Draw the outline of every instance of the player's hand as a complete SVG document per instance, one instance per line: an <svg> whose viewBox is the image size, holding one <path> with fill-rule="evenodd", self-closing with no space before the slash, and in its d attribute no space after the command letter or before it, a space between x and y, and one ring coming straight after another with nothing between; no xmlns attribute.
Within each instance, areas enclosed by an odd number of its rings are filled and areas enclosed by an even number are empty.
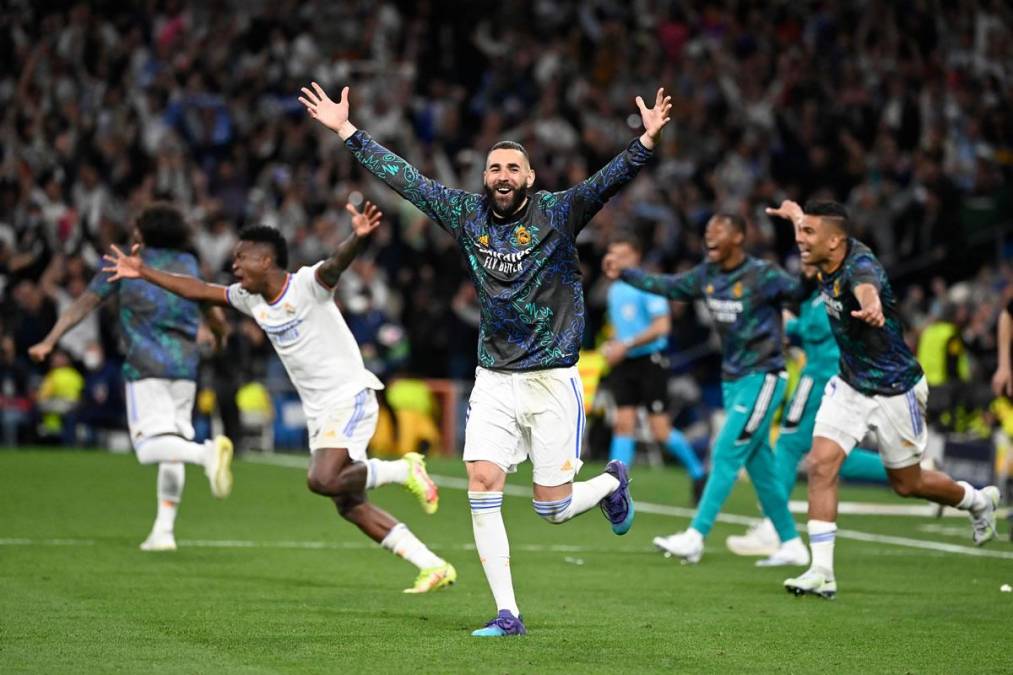
<svg viewBox="0 0 1013 675"><path fill-rule="evenodd" d="M106 265L101 270L111 274L109 281L114 282L123 279L140 278L143 262L139 254L141 244L134 244L129 255L125 253L116 245L111 246L112 252L103 256Z"/></svg>
<svg viewBox="0 0 1013 675"><path fill-rule="evenodd" d="M312 89L304 86L301 90L304 95L298 99L307 110L308 114L328 128L341 135L344 140L347 136L343 131L348 131L349 123L349 86L342 88L340 101L334 102L317 82L311 82ZM351 128L352 134L355 128Z"/></svg>
<svg viewBox="0 0 1013 675"><path fill-rule="evenodd" d="M645 131L641 138L641 142L649 149L653 149L660 136L662 130L669 122L672 105L670 96L665 96L663 87L657 90L654 107L648 109L642 97L637 96L635 101L640 112Z"/></svg>
<svg viewBox="0 0 1013 675"><path fill-rule="evenodd" d="M852 316L873 326L879 328L885 324L885 318L882 309L881 302L877 301L868 306L851 312Z"/></svg>
<svg viewBox="0 0 1013 675"><path fill-rule="evenodd" d="M621 341L611 340L604 343L601 348L602 353L610 367L614 367L625 358L627 352L627 348Z"/></svg>
<svg viewBox="0 0 1013 675"><path fill-rule="evenodd" d="M765 208L766 215L774 216L786 219L792 222L796 228L800 226L804 218L804 214L803 210L799 204L791 200L784 200L778 208Z"/></svg>
<svg viewBox="0 0 1013 675"><path fill-rule="evenodd" d="M352 225L353 231L359 238L363 238L369 235L379 226L382 217L382 213L377 206L366 200L363 212L359 212L354 205L350 203L346 204L346 210L352 215Z"/></svg>
<svg viewBox="0 0 1013 675"><path fill-rule="evenodd" d="M612 280L618 279L622 271L630 266L621 258L623 257L615 253L609 253L603 258L602 268L606 277Z"/></svg>
<svg viewBox="0 0 1013 675"><path fill-rule="evenodd" d="M1005 396L1013 398L1013 371L1009 368L1004 368L1000 367L995 373L992 379L992 390L996 396Z"/></svg>
<svg viewBox="0 0 1013 675"><path fill-rule="evenodd" d="M28 353L31 359L37 362L44 362L56 345L44 340L28 349Z"/></svg>

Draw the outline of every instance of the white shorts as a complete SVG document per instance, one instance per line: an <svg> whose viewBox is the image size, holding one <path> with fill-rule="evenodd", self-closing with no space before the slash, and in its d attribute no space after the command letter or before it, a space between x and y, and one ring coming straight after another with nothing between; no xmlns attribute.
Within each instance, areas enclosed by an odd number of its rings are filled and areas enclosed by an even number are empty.
<svg viewBox="0 0 1013 675"><path fill-rule="evenodd" d="M813 435L830 439L838 444L848 453L871 431L877 436L880 453L885 467L899 469L919 463L926 447L928 435L925 420L928 386L923 376L912 389L902 394L891 396L861 394L838 376L834 376L827 383L815 421Z"/></svg>
<svg viewBox="0 0 1013 675"><path fill-rule="evenodd" d="M378 419L379 408L375 392L371 389L363 389L355 397L333 407L327 413L306 419L309 436L309 446L311 451L324 448L346 448L352 461L365 461L367 457L367 446L375 431Z"/></svg>
<svg viewBox="0 0 1013 675"><path fill-rule="evenodd" d="M548 487L562 485L573 481L582 464L580 459L585 422L582 383L576 367L513 373L493 371L481 367L476 369L476 380L470 399L463 459L467 461L491 461L509 473L516 471L516 466L530 456L533 466L533 483Z"/></svg>
<svg viewBox="0 0 1013 675"><path fill-rule="evenodd" d="M146 378L139 380L125 382L126 398L130 438L135 449L147 439L157 435L175 434L192 441L194 435L192 417L197 384L190 380L173 380L157 378Z"/></svg>

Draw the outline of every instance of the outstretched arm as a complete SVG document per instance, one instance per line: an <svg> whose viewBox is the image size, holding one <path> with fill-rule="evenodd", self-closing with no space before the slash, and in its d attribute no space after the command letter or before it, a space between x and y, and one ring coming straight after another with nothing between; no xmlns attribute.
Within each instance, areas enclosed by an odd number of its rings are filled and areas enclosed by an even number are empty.
<svg viewBox="0 0 1013 675"><path fill-rule="evenodd" d="M479 195L449 188L423 175L411 164L375 141L364 131L357 130L349 121L348 87L344 87L339 102L332 101L319 84L312 82L312 88L302 87L303 96L299 98L310 116L339 135L360 164L392 189L425 213L428 217L455 236L463 219L463 208L467 200L479 201Z"/></svg>
<svg viewBox="0 0 1013 675"><path fill-rule="evenodd" d="M1013 369L1011 369L1011 358L1010 353L1013 346L1013 316L1010 311L1010 307L1000 312L997 331L998 366L992 380L993 390L997 397L1003 395L1013 398Z"/></svg>
<svg viewBox="0 0 1013 675"><path fill-rule="evenodd" d="M179 296L198 302L227 307L228 303L225 285L210 284L191 276L165 272L146 265L138 254L141 245L135 244L128 255L115 245L112 246L112 253L105 255L106 266L101 271L111 273L109 281L115 282L121 279L139 278L159 286Z"/></svg>
<svg viewBox="0 0 1013 675"><path fill-rule="evenodd" d="M572 200L568 224L571 234L576 235L618 190L630 182L650 159L664 128L670 120L671 100L669 96L665 96L663 88L656 92L655 106L648 109L640 96L635 99L645 127L644 133L604 167L584 181L560 194L560 198Z"/></svg>
<svg viewBox="0 0 1013 675"><path fill-rule="evenodd" d="M674 300L687 301L696 299L700 294L698 270L695 268L686 272L672 275L650 274L628 265L621 257L614 253L608 253L603 260L603 270L609 279L619 279L639 289Z"/></svg>
<svg viewBox="0 0 1013 675"><path fill-rule="evenodd" d="M83 320L87 315L101 304L102 298L96 293L89 291L85 291L59 316L57 321L43 340L29 348L28 353L31 358L38 362L44 361L56 346L62 336Z"/></svg>
<svg viewBox="0 0 1013 675"><path fill-rule="evenodd" d="M333 288L337 283L342 273L365 247L371 234L379 225L383 213L374 205L367 201L362 214L350 203L345 206L352 216L353 232L338 248L331 257L326 260L317 268L316 273L318 280L329 288Z"/></svg>
<svg viewBox="0 0 1013 675"><path fill-rule="evenodd" d="M875 327L882 327L885 323L885 319L881 302L878 290L875 285L868 283L861 283L855 287L854 293L860 304L860 310L852 311L851 315Z"/></svg>

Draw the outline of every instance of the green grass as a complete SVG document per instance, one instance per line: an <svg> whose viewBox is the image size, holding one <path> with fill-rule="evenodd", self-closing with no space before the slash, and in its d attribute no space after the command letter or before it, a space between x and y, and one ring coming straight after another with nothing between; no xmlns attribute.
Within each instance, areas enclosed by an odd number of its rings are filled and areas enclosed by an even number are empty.
<svg viewBox="0 0 1013 675"><path fill-rule="evenodd" d="M467 635L495 612L474 550L466 495L459 489L443 489L440 513L427 518L407 493L392 485L371 493L376 502L404 520L430 546L458 566L460 582L450 590L422 597L400 594L414 578L414 568L377 547L337 517L330 503L307 492L301 470L249 462L237 463L235 492L225 503L212 500L202 473L191 467L176 531L179 552L142 554L137 548L153 520L155 468L139 466L132 457L89 452L3 451L0 460L0 672L470 672L481 673L644 672L936 672L1009 671L1013 594L999 593L1000 584L1013 582L1013 561L838 539L839 598L834 602L788 596L780 584L793 570L758 569L723 549L724 537L743 528L718 523L699 566L683 566L652 551L651 537L685 528L686 518L641 513L629 535L616 538L596 510L560 527L538 520L526 498L507 497L505 506L517 595L531 635L519 640L477 640ZM965 520L842 515L841 528L963 545L970 542ZM639 501L686 506L688 485L684 473L636 468L634 490ZM739 484L725 511L754 515L750 486ZM848 488L845 499L899 502L881 488ZM431 461L433 474L463 476L459 461ZM1002 523L1000 538L988 550L1012 552ZM962 536L920 530L941 523ZM522 469L510 484L527 486L531 475ZM255 547L225 546L224 541L258 543ZM582 475L592 476L598 467L586 466Z"/></svg>

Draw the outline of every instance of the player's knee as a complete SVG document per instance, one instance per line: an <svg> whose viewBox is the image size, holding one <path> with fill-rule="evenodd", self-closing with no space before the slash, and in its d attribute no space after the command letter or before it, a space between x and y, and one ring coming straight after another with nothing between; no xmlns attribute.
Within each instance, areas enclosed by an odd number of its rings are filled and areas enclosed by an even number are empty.
<svg viewBox="0 0 1013 675"><path fill-rule="evenodd" d="M338 494L340 490L337 477L333 476L328 476L314 473L310 473L307 477L307 486L310 491L316 494L328 496L332 496Z"/></svg>
<svg viewBox="0 0 1013 675"><path fill-rule="evenodd" d="M837 469L836 463L830 458L815 456L810 456L808 463L808 475L810 481L819 482L826 482L831 481L835 478Z"/></svg>
<svg viewBox="0 0 1013 675"><path fill-rule="evenodd" d="M350 521L355 522L357 509L365 502L361 495L340 495L334 498L334 502L338 512L341 517Z"/></svg>
<svg viewBox="0 0 1013 675"><path fill-rule="evenodd" d="M917 483L911 480L899 479L901 480L893 479L890 481L892 490L899 496L907 498L911 497L918 496L919 492Z"/></svg>

